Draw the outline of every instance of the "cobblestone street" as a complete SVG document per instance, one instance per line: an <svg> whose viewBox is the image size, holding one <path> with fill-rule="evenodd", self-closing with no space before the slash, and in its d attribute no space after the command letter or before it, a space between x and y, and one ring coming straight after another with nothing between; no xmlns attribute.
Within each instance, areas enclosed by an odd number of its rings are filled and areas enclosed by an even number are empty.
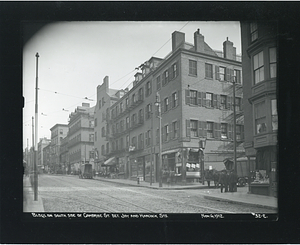
<svg viewBox="0 0 300 245"><path fill-rule="evenodd" d="M39 178L39 194L43 201L45 212L104 212L117 213L121 212L136 213L134 212L143 213L249 213L253 212L258 213L269 213L273 211L259 207L252 207L245 205L221 202L205 199L203 196L205 190L192 189L186 190L163 190L133 187L121 185L114 183L103 182L99 179L79 179L78 176L67 176L41 175Z"/></svg>

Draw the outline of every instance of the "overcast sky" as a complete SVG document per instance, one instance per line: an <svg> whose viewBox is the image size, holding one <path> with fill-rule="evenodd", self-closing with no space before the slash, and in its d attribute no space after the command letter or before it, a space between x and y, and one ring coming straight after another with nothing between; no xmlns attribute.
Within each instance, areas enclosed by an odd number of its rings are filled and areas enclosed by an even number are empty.
<svg viewBox="0 0 300 245"><path fill-rule="evenodd" d="M232 41L237 49L237 54L241 54L240 31L239 22L59 22L47 25L37 32L24 46L23 57L23 94L25 98L25 104L23 112L23 148L27 147L27 138L30 148L32 144L32 118L35 113L36 52L39 52L38 69L38 138L46 137L50 139L50 128L59 123L67 125L69 114L84 102L90 103L91 107L96 105L96 87L102 83L105 76L109 76L110 87L116 89L125 89L134 80L135 68L153 56L163 58L172 51L171 35L175 31L185 32L185 41L193 44L194 32L199 28L204 37L205 42L213 49L222 51L223 43L227 37ZM89 100L84 99L86 96Z"/></svg>

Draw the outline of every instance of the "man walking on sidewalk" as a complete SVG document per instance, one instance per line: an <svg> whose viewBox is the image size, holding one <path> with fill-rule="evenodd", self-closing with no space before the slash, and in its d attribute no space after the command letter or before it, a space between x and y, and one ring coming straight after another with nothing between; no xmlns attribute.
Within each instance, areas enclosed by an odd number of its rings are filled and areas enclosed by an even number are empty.
<svg viewBox="0 0 300 245"><path fill-rule="evenodd" d="M225 190L225 192L228 192L228 183L226 170L222 170L219 178L219 183L221 186L221 193L223 193L223 187Z"/></svg>

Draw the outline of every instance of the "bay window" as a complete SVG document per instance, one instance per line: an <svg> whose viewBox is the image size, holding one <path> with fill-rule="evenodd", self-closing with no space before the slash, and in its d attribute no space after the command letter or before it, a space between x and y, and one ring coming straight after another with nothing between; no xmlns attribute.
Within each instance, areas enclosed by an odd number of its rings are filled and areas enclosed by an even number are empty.
<svg viewBox="0 0 300 245"><path fill-rule="evenodd" d="M265 101L264 101L255 105L255 122L256 134L258 134L263 133L267 131L266 116L266 110Z"/></svg>
<svg viewBox="0 0 300 245"><path fill-rule="evenodd" d="M264 64L263 55L263 51L261 51L261 52L253 56L254 74L254 84L256 84L264 80Z"/></svg>

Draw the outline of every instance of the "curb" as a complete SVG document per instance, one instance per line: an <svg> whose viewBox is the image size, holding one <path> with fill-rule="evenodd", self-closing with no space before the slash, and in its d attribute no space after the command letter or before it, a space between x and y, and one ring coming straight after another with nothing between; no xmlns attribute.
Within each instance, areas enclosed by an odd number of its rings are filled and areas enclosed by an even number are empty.
<svg viewBox="0 0 300 245"><path fill-rule="evenodd" d="M232 203L241 204L250 206L259 207L275 210L277 210L277 207L270 206L262 204L258 204L246 202L235 200L224 198L213 196L211 196L203 195L204 198L210 200L225 202Z"/></svg>
<svg viewBox="0 0 300 245"><path fill-rule="evenodd" d="M189 186L171 187L164 187L148 186L142 185L131 183L117 182L104 179L100 179L94 178L94 180L106 182L115 183L117 184L130 186L141 187L153 189L164 190L175 190L192 189L210 189L206 186Z"/></svg>

